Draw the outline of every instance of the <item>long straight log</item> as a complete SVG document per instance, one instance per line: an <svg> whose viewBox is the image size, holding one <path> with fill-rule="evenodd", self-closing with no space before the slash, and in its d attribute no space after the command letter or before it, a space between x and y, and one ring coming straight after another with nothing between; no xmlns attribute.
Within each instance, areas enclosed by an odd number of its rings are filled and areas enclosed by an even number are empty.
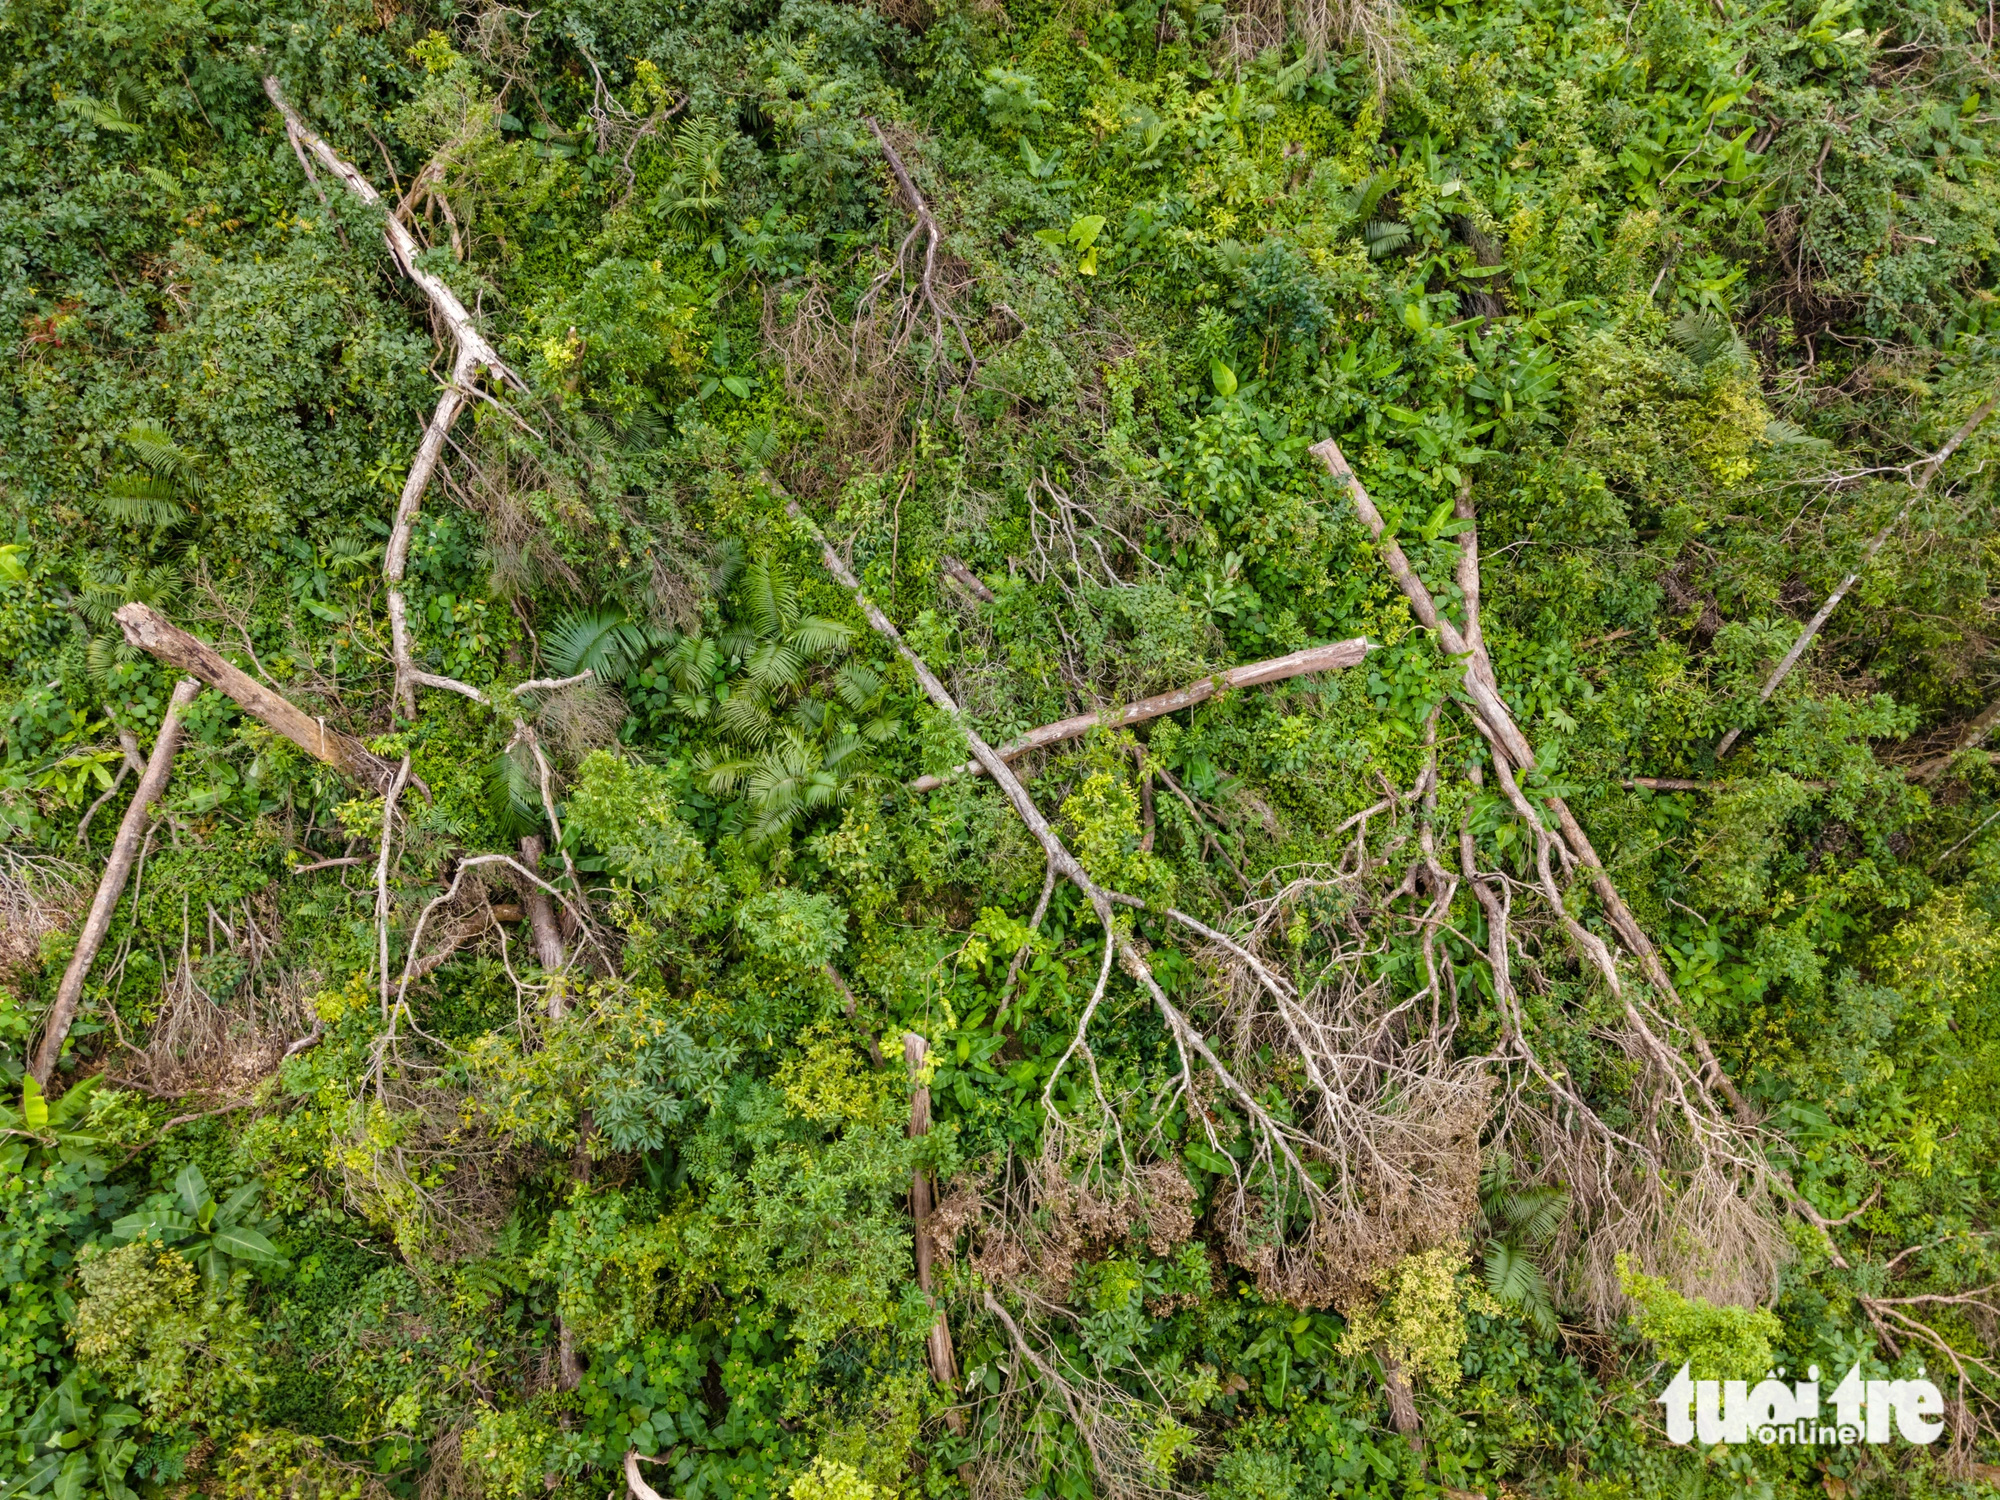
<svg viewBox="0 0 2000 1500"><path fill-rule="evenodd" d="M114 612L127 642L224 693L252 716L312 756L373 793L386 795L396 776L396 766L369 751L359 740L332 728L231 665L210 646L164 619L147 605L133 601Z"/></svg>
<svg viewBox="0 0 2000 1500"><path fill-rule="evenodd" d="M202 689L199 681L184 678L174 688L151 754L123 818L103 874L51 1010L29 1072L45 1089L55 1071L67 1034L80 1007L84 983L109 930L111 919L132 871L153 810L167 784L180 737L183 713Z"/></svg>
<svg viewBox="0 0 2000 1500"><path fill-rule="evenodd" d="M912 1177L911 1196L915 1257L919 1288L927 1298L932 1295L936 1246L929 1227L934 1210L934 1194L929 1174L919 1169ZM934 1380L943 1392L956 1393L957 1369L948 1319L940 1307L925 1343ZM913 1139L927 1135L930 1129L930 1089L921 1085L913 1091L908 1132ZM904 1037L905 1060L915 1078L927 1058L929 1044L923 1036L909 1031ZM962 1427L962 1419L953 1422L954 1412L946 1417L955 1432Z"/></svg>
<svg viewBox="0 0 2000 1500"><path fill-rule="evenodd" d="M1038 748L1080 737L1099 727L1115 728L1143 722L1202 703L1222 691L1280 681L1311 673L1344 669L1359 665L1373 645L1364 638L1354 638L1228 669L1180 689L1139 700L1125 706L1077 715L1032 729L1017 739L993 748L1002 761L1010 762ZM975 759L942 776L926 775L907 784L911 792L930 791L960 776L984 774L985 768Z"/></svg>
<svg viewBox="0 0 2000 1500"><path fill-rule="evenodd" d="M1912 467L1907 498L1895 516L1876 533L1855 565L1817 611L1759 690L1758 705L1767 703L1810 646L1835 610L1894 531L1898 529L1944 464L2000 405L2000 393L1996 393L1974 410L1939 450ZM1742 727L1730 729L1717 746L1716 760L1724 759L1744 731Z"/></svg>

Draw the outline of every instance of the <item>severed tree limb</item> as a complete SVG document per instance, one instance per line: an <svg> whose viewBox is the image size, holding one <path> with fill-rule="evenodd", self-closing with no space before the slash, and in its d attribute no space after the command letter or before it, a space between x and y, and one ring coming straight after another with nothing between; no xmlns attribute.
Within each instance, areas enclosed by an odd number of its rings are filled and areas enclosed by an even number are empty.
<svg viewBox="0 0 2000 1500"><path fill-rule="evenodd" d="M1534 753L1500 694L1478 621L1477 531L1469 487L1461 489L1453 509L1466 526L1461 534L1457 578L1466 601L1467 625L1463 634L1438 608L1434 597L1410 564L1333 438L1311 448L1336 480L1344 482L1386 565L1421 622L1431 629L1445 653L1464 660L1464 687L1475 708L1475 723L1491 745L1501 786L1538 841L1538 861L1552 852L1583 867L1622 945L1637 959L1648 981L1684 1015L1688 1014L1657 951L1616 888L1579 822L1559 795L1546 798L1561 835L1551 840L1542 819L1516 786L1514 775L1535 769ZM1754 1111L1720 1064L1702 1031L1686 1020L1707 1086L1723 1097L1740 1121L1754 1119ZM1624 998L1608 954L1593 934L1569 917L1558 894L1553 903L1571 936L1606 974L1614 992ZM1657 1053L1665 1046L1626 999L1627 1015L1648 1047ZM1543 883L1553 893L1552 874L1543 869Z"/></svg>
<svg viewBox="0 0 2000 1500"><path fill-rule="evenodd" d="M424 293L439 321L449 330L455 350L451 374L421 440L402 489L384 562L396 678L396 696L407 717L414 717L418 678L403 586L414 521L454 423L466 405L482 368L524 394L529 387L476 328L472 315L446 282L419 266L420 247L398 213L388 211L384 218L384 238L401 271ZM356 197L373 206L383 202L373 185L304 123L286 100L275 76L264 79L265 92L282 115L295 150L318 158ZM435 162L419 174L418 182L428 181Z"/></svg>
<svg viewBox="0 0 2000 1500"><path fill-rule="evenodd" d="M1080 737L1099 727L1114 728L1144 722L1206 701L1222 691L1280 681L1315 672L1338 670L1358 665L1374 646L1364 638L1353 638L1231 668L1183 688L1135 701L1120 709L1107 709L1078 715L1032 729L1020 737L994 749L1000 760L1011 762L1033 750ZM928 792L959 776L987 774L985 765L976 758L944 775L919 777L906 785L911 792Z"/></svg>
<svg viewBox="0 0 2000 1500"><path fill-rule="evenodd" d="M932 1297L936 1248L929 1226L935 1204L930 1174L921 1170L913 1174L910 1197L913 1223L916 1267L919 1286L926 1298ZM958 1377L950 1330L945 1312L940 1306L925 1342L933 1378L943 1391L956 1393ZM930 1128L930 1089L921 1085L913 1091L908 1132L913 1139L927 1135ZM913 1031L904 1033L904 1057L913 1078L919 1077L930 1047L926 1039ZM954 1432L963 1431L963 1416L954 1409L945 1418Z"/></svg>
<svg viewBox="0 0 2000 1500"><path fill-rule="evenodd" d="M931 315L933 350L942 356L944 324L949 321L972 370L979 365L958 312L937 293L935 282L938 255L943 236L934 215L875 117L865 116L864 121L876 137L916 222L898 249L896 267L879 278L863 301L870 301L902 265L904 257L919 234L925 239L919 288L923 300Z"/></svg>
<svg viewBox="0 0 2000 1500"><path fill-rule="evenodd" d="M42 1038L29 1068L33 1078L45 1088L52 1077L68 1033L81 1005L84 982L109 930L111 919L128 881L156 803L165 790L179 741L183 714L201 690L202 682L189 678L176 683L150 757L121 823L102 877L43 1030Z"/></svg>
<svg viewBox="0 0 2000 1500"><path fill-rule="evenodd" d="M396 774L396 766L369 751L359 740L333 729L230 664L213 648L172 624L144 603L131 602L113 613L128 643L218 689L269 728L369 791L385 795Z"/></svg>
<svg viewBox="0 0 2000 1500"><path fill-rule="evenodd" d="M947 555L940 560L941 575L981 602L996 602L996 594L960 560L954 556Z"/></svg>
<svg viewBox="0 0 2000 1500"><path fill-rule="evenodd" d="M100 796L93 801L80 820L74 836L76 843L87 847L86 835L89 824L102 806L114 796L124 780L133 770L133 754L128 748L110 785Z"/></svg>
<svg viewBox="0 0 2000 1500"><path fill-rule="evenodd" d="M384 238L400 269L418 286L450 330L456 345L469 349L476 365L489 369L517 391L525 392L529 387L501 358L491 344L478 332L471 315L449 285L417 264L421 249L408 229L392 214L385 213ZM368 180L306 125L286 99L274 75L264 80L264 90L284 119L289 138L319 160L353 194L367 204L382 206L381 196Z"/></svg>
<svg viewBox="0 0 2000 1500"><path fill-rule="evenodd" d="M521 887L523 903L541 967L551 976L557 975L565 965L566 957L552 902L547 892L533 883L523 882ZM544 850L544 839L539 835L530 835L520 839L519 850L521 863L530 869L538 869ZM552 986L548 999L549 1019L560 1019L564 1010L561 985Z"/></svg>
<svg viewBox="0 0 2000 1500"><path fill-rule="evenodd" d="M1888 539L1900 527L1943 465L2000 405L2000 392L1996 392L1971 413L1940 449L1912 467L1907 498L1893 518L1876 533L1853 568L1822 605L1763 684L1757 697L1759 706L1767 702L1796 665L1851 588ZM1739 727L1730 730L1717 746L1716 760L1725 757L1744 731Z"/></svg>
<svg viewBox="0 0 2000 1500"><path fill-rule="evenodd" d="M390 907L388 880L397 802L410 774L411 756L406 751L384 796L383 818L375 877L381 1000L384 1021L389 1020L389 919Z"/></svg>
<svg viewBox="0 0 2000 1500"><path fill-rule="evenodd" d="M626 1452L623 1462L623 1471L630 1495L636 1500L667 1500L660 1493L652 1488L641 1476L638 1465L643 1456L635 1448Z"/></svg>
<svg viewBox="0 0 2000 1500"><path fill-rule="evenodd" d="M1146 992L1166 1026L1182 1065L1181 1089L1187 1094L1190 1117L1199 1119L1213 1146L1217 1144L1213 1127L1194 1093L1191 1056L1205 1064L1249 1121L1270 1154L1305 1192L1316 1191L1314 1181L1292 1145L1296 1133L1278 1120L1222 1061L1198 1027L1169 999L1154 976L1144 949L1116 924L1113 905L1120 898L1096 883L1061 839L1003 758L974 730L947 689L863 589L847 564L794 500L786 500L786 512L818 546L824 568L848 593L860 612L906 664L935 706L958 722L978 763L998 786L1054 868L1084 895L1107 935L1107 960L1113 945L1127 974ZM1043 1092L1046 1105L1055 1080ZM1128 897L1125 904L1144 904Z"/></svg>
<svg viewBox="0 0 2000 1500"><path fill-rule="evenodd" d="M1997 698L1967 724L1951 750L1921 766L1911 773L1913 779L1927 783L1936 781L1959 756L1981 744L2000 721L2000 698Z"/></svg>
<svg viewBox="0 0 2000 1500"><path fill-rule="evenodd" d="M402 489L383 565L396 673L396 696L407 718L415 718L415 688L421 675L414 666L414 649L403 588L415 519L451 428L466 403L465 391L476 374L476 361L469 356L467 346L461 342L449 385L444 389L421 440Z"/></svg>
<svg viewBox="0 0 2000 1500"><path fill-rule="evenodd" d="M1428 588L1415 571L1334 440L1330 438L1308 450L1324 463L1335 481L1345 483L1359 515L1374 540L1383 563L1402 590L1419 622L1432 632L1447 655L1466 661L1465 690L1513 763L1525 772L1536 768L1532 749L1515 724L1493 680L1490 666L1450 619L1439 612ZM1459 504L1469 504L1469 497L1461 495Z"/></svg>

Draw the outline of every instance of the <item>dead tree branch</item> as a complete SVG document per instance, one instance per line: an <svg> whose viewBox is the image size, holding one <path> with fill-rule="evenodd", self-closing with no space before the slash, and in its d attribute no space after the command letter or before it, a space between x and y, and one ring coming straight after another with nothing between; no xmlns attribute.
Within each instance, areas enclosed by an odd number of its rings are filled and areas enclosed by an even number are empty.
<svg viewBox="0 0 2000 1500"><path fill-rule="evenodd" d="M907 284L911 274L906 261L920 236L923 240L916 295L896 321L889 345L894 353L906 347L915 328L914 304L920 302L928 314L928 333L935 361L943 358L946 323L951 326L971 370L977 370L978 362L959 314L939 292L936 279L942 235L933 213L876 118L864 116L864 122L875 135L915 221L899 247L893 266L878 276L862 300L858 315L865 316L890 281L900 275Z"/></svg>
<svg viewBox="0 0 2000 1500"><path fill-rule="evenodd" d="M1942 466L2000 405L2000 392L1996 392L1971 413L1941 448L1912 468L1907 498L1892 519L1875 534L1852 569L1821 606L1763 684L1758 695L1758 705L1766 703L1797 664L1832 614L1891 535L1899 529ZM1717 746L1716 760L1724 758L1744 731L1740 728L1731 729Z"/></svg>
<svg viewBox="0 0 2000 1500"><path fill-rule="evenodd" d="M1345 669L1358 665L1373 646L1364 638L1355 638L1231 668L1183 688L1136 701L1120 709L1108 709L1077 715L1033 729L993 751L1004 762L1011 762L1033 750L1080 737L1097 728L1119 728L1143 722L1199 704L1224 691L1285 680L1310 673ZM937 788L960 776L986 774L984 765L976 758L942 776L923 776L907 784L907 790L921 793Z"/></svg>
<svg viewBox="0 0 2000 1500"><path fill-rule="evenodd" d="M919 1287L926 1298L932 1298L936 1247L930 1227L935 1204L931 1175L920 1169L913 1174L910 1195L916 1268ZM933 1378L943 1392L956 1393L958 1376L949 1323L944 1309L939 1306L925 1343ZM926 1084L913 1089L908 1132L912 1140L927 1135L930 1129L930 1090ZM904 1035L904 1057L913 1078L919 1078L930 1047L925 1037L910 1031ZM946 1422L955 1432L963 1429L963 1415L954 1409L946 1414Z"/></svg>
<svg viewBox="0 0 2000 1500"><path fill-rule="evenodd" d="M46 1087L55 1070L68 1032L80 1007L85 980L108 932L112 916L128 881L154 806L166 788L180 737L182 716L202 688L201 681L182 678L173 691L149 760L121 823L104 872L46 1022L30 1070L37 1082Z"/></svg>
<svg viewBox="0 0 2000 1500"><path fill-rule="evenodd" d="M383 795L395 778L396 768L350 735L326 727L325 722L264 687L225 660L212 647L175 626L144 604L132 601L113 613L128 643L220 690L248 713L313 757L368 790Z"/></svg>
<svg viewBox="0 0 2000 1500"><path fill-rule="evenodd" d="M420 247L398 214L385 211L384 236L396 264L425 295L439 321L449 330L455 350L451 376L425 429L404 484L384 561L396 678L396 696L407 717L414 717L417 672L403 586L414 521L451 429L466 404L481 370L486 370L518 392L526 393L527 385L477 329L471 314L446 282L419 266ZM294 147L310 151L364 203L381 206L381 196L366 178L312 131L290 106L274 76L265 78L265 92L281 113Z"/></svg>

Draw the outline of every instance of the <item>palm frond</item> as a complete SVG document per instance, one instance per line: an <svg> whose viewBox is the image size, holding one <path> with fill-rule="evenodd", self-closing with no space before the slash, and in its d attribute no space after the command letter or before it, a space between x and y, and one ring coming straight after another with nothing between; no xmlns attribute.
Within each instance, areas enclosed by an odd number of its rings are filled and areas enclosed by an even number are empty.
<svg viewBox="0 0 2000 1500"><path fill-rule="evenodd" d="M740 586L751 626L760 637L773 637L791 632L798 619L797 585L786 572L767 558L761 558L745 566Z"/></svg>
<svg viewBox="0 0 2000 1500"><path fill-rule="evenodd" d="M726 736L752 748L763 748L778 728L767 699L755 690L743 690L735 693L718 705L714 715L717 726Z"/></svg>
<svg viewBox="0 0 2000 1500"><path fill-rule="evenodd" d="M715 543L711 552L708 574L708 585L712 593L719 596L727 593L741 574L745 564L745 550L740 538L728 537Z"/></svg>
<svg viewBox="0 0 2000 1500"><path fill-rule="evenodd" d="M571 676L588 668L602 681L616 683L628 677L648 651L670 639L669 633L629 621L620 609L602 607L567 614L543 636L544 655L557 676Z"/></svg>
<svg viewBox="0 0 2000 1500"><path fill-rule="evenodd" d="M1366 221L1372 216L1381 200L1395 184L1397 175L1394 169L1385 168L1356 186L1348 199L1348 208L1354 219Z"/></svg>
<svg viewBox="0 0 2000 1500"><path fill-rule="evenodd" d="M861 663L847 663L835 672L833 682L835 692L842 703L857 715L865 712L875 704L883 689L883 680L880 675Z"/></svg>
<svg viewBox="0 0 2000 1500"><path fill-rule="evenodd" d="M1363 226L1362 236L1371 258L1380 259L1408 245L1413 238L1408 226L1398 221L1390 220L1371 220Z"/></svg>
<svg viewBox="0 0 2000 1500"><path fill-rule="evenodd" d="M513 840L539 830L544 824L544 810L541 802L539 775L524 749L518 747L493 757L486 770L486 798L488 809L503 836Z"/></svg>
<svg viewBox="0 0 2000 1500"><path fill-rule="evenodd" d="M1489 1293L1503 1306L1519 1312L1544 1336L1555 1337L1560 1327L1542 1271L1522 1246L1510 1240L1494 1239L1487 1242L1484 1260L1485 1279Z"/></svg>
<svg viewBox="0 0 2000 1500"><path fill-rule="evenodd" d="M713 794L726 796L737 792L755 765L752 758L724 756L714 751L705 749L696 754L693 760L694 769L703 779L706 789Z"/></svg>
<svg viewBox="0 0 2000 1500"><path fill-rule="evenodd" d="M719 659L716 643L708 638L696 635L679 637L666 653L663 664L672 681L686 694L703 694L715 683Z"/></svg>
<svg viewBox="0 0 2000 1500"><path fill-rule="evenodd" d="M175 481L153 474L116 474L107 477L101 489L90 498L91 507L115 525L161 527L171 524L187 514L187 505L177 497Z"/></svg>
<svg viewBox="0 0 2000 1500"><path fill-rule="evenodd" d="M744 663L747 680L766 693L779 690L796 691L803 683L805 665L800 652L787 643L767 639L750 652Z"/></svg>
<svg viewBox="0 0 2000 1500"><path fill-rule="evenodd" d="M810 660L817 660L845 649L852 639L853 630L845 624L815 616L805 616L796 620L796 624L790 628L786 641Z"/></svg>

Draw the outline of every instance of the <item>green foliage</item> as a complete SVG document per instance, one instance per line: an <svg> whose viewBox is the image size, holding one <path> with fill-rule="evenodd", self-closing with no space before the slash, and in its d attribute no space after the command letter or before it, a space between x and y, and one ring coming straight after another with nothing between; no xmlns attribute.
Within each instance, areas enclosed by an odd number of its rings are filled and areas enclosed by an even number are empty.
<svg viewBox="0 0 2000 1500"><path fill-rule="evenodd" d="M0 1284L0 1491L81 1500L603 1496L635 1448L659 1490L689 1500L874 1500L1172 1492L1229 1500L1488 1493L1943 1493L1933 1453L1742 1450L1676 1466L1647 1424L1652 1358L1753 1380L1776 1357L1901 1379L1950 1350L1988 1409L1994 1332L1963 1296L2000 1278L2000 850L1990 736L1998 428L1976 430L1918 493L1909 481L1994 389L2000 210L1988 32L1978 6L1417 0L1366 41L1380 8L566 0L552 8L107 2L7 11L0 300L13 343L0 385ZM1449 1225L1342 1310L1284 1303L1228 1198L1295 1230L1305 1207L1256 1157L1250 1112L1308 1131L1333 1108L1288 1028L1381 1003L1390 1050L1446 1024L1505 1101L1451 1171ZM1683 1296L1728 1255L1698 1228L1605 1230L1608 1209L1533 1110L1560 1089L1615 1131L1606 1168L1679 1127L1679 1098L1615 1040L1627 999L1676 1048L1699 1026L1839 1254L1800 1215L1757 1310ZM1628 969L1614 998L1535 899L1537 843L1465 717L1466 674L1414 619L1348 493L1308 450L1331 436L1445 613L1463 622L1459 545L1478 535L1486 648L1537 759L1522 796L1571 808L1665 962L1681 1003ZM46 1091L23 1071L174 674L125 640L112 613L139 599L261 684L414 771L396 806L204 691ZM1359 636L1365 663L1232 691L1014 758L1031 798L1094 878L1132 899L1112 916L1208 1059L1120 962L1083 1032L1104 933L967 751L1244 664ZM526 389L482 371L413 515L400 588L416 664L486 695L396 694L385 565L412 458L454 356L381 232L392 208ZM287 147L265 77L384 198L371 207ZM959 706L943 711L822 566L821 536ZM1460 866L1460 832L1481 879L1512 901L1513 1004L1495 995L1490 918ZM940 1207L929 1294L917 1287L911 1187L923 1173ZM1172 911L1223 930L1293 988L1277 998ZM541 835L555 933L504 864ZM1390 1430L1383 1361L1416 1386L1422 1450ZM1894 1356L1860 1297L1932 1320ZM1616 1238L1637 1338L1618 1340L1602 1258ZM1607 935L1603 902L1558 859L1570 917ZM1767 694L1770 669L1846 586L1799 668ZM963 1384L939 1388L927 1343L942 1313ZM985 1292L1015 1311L1043 1371L989 1313Z"/></svg>
<svg viewBox="0 0 2000 1500"><path fill-rule="evenodd" d="M1774 1364L1774 1348L1785 1332L1777 1316L1767 1309L1719 1306L1679 1293L1661 1279L1638 1272L1622 1254L1617 1265L1621 1288L1640 1310L1637 1325L1640 1335L1653 1343L1662 1360L1672 1369L1687 1363L1696 1379L1755 1379Z"/></svg>
<svg viewBox="0 0 2000 1500"><path fill-rule="evenodd" d="M1349 1309L1339 1351L1355 1359L1379 1350L1386 1354L1412 1383L1427 1385L1442 1396L1456 1392L1462 1377L1459 1355L1466 1341L1465 1310L1469 1306L1482 1311L1496 1310L1480 1293L1463 1285L1463 1258L1454 1247L1440 1247L1404 1257L1380 1275L1378 1299Z"/></svg>

